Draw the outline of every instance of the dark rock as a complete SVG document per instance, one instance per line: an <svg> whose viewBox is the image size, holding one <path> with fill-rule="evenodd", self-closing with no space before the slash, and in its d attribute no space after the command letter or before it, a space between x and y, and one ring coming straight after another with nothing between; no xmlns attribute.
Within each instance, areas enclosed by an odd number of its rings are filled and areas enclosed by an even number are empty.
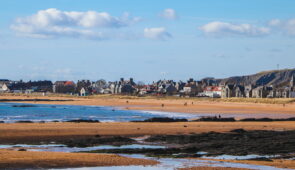
<svg viewBox="0 0 295 170"><path fill-rule="evenodd" d="M235 130L231 130L230 132L239 133L245 133L247 131L243 129L233 129Z"/></svg>
<svg viewBox="0 0 295 170"><path fill-rule="evenodd" d="M89 120L83 119L80 119L76 120L69 120L65 122L81 123L98 123L101 121L97 120Z"/></svg>
<svg viewBox="0 0 295 170"><path fill-rule="evenodd" d="M242 119L239 121L254 121L263 122L278 121L295 121L295 117L291 117L291 118L282 119L278 119L264 118L248 118Z"/></svg>
<svg viewBox="0 0 295 170"><path fill-rule="evenodd" d="M88 147L100 145L115 145L117 146L131 144L136 143L136 141L132 139L125 137L117 136L107 137L97 136L97 135L92 138L88 138L74 139L62 141L56 141L56 143L61 143L66 145L69 147Z"/></svg>
<svg viewBox="0 0 295 170"><path fill-rule="evenodd" d="M19 121L14 122L16 123L35 123L33 121L25 120L21 120Z"/></svg>
<svg viewBox="0 0 295 170"><path fill-rule="evenodd" d="M213 117L203 117L199 119L195 120L192 121L207 121L222 122L232 122L237 121L233 118L220 118L215 116Z"/></svg>
<svg viewBox="0 0 295 170"><path fill-rule="evenodd" d="M12 107L20 107L24 108L31 107L38 107L34 105L12 105Z"/></svg>
<svg viewBox="0 0 295 170"><path fill-rule="evenodd" d="M188 120L186 119L180 119L165 117L156 117L148 119L141 121L131 121L134 122L188 122Z"/></svg>
<svg viewBox="0 0 295 170"><path fill-rule="evenodd" d="M224 154L231 155L246 155L250 154L263 155L283 155L295 152L295 131L264 131L260 130L254 131L246 131L242 129L236 129L229 133L220 133L214 132L197 134L187 135L158 135L152 136L144 141L150 142L161 143L159 144L179 145L187 147L195 147L202 151L207 152L214 155L220 155Z"/></svg>

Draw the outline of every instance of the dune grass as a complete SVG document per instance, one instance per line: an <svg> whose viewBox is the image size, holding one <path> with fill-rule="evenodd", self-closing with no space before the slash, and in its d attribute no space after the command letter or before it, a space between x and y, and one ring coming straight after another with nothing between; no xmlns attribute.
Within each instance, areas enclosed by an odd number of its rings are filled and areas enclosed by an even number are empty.
<svg viewBox="0 0 295 170"><path fill-rule="evenodd" d="M48 97L61 97L77 99L82 99L80 98L87 99L116 99L137 100L144 100L148 99L165 100L181 100L188 101L186 100L192 101L199 102L197 101L204 102L227 102L246 103L254 103L275 104L288 104L293 103L295 102L295 98L209 98L205 97L199 98L193 97L189 97L167 96L136 96L130 95L108 94L103 94L87 96L80 96L65 94L60 94L50 93L45 95ZM38 97L42 96L42 93L23 94L3 93L0 96L10 96L31 97Z"/></svg>

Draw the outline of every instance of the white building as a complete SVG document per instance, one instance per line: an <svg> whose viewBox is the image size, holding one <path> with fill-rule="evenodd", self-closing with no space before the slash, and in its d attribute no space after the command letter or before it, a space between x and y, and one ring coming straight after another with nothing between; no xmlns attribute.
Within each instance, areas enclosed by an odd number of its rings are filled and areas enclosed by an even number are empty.
<svg viewBox="0 0 295 170"><path fill-rule="evenodd" d="M9 92L9 90L8 86L4 83L2 84L0 84L0 92Z"/></svg>
<svg viewBox="0 0 295 170"><path fill-rule="evenodd" d="M222 87L218 86L209 86L205 87L205 88L203 92L203 95L214 98L220 98L221 96L222 91Z"/></svg>

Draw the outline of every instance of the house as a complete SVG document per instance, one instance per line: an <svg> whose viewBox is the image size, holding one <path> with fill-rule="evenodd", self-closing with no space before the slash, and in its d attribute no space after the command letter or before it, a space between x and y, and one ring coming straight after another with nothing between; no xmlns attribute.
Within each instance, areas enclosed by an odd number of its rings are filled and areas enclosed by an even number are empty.
<svg viewBox="0 0 295 170"><path fill-rule="evenodd" d="M245 97L248 98L252 98L252 91L254 87L253 85L247 85L246 87L245 85L244 94L245 92Z"/></svg>
<svg viewBox="0 0 295 170"><path fill-rule="evenodd" d="M235 93L234 89L234 85L230 84L226 84L225 86L222 86L222 90L221 95L222 98L226 98L235 97L234 91Z"/></svg>
<svg viewBox="0 0 295 170"><path fill-rule="evenodd" d="M81 97L82 96L88 96L89 95L89 91L88 91L83 87L82 87L79 93Z"/></svg>
<svg viewBox="0 0 295 170"><path fill-rule="evenodd" d="M273 89L273 87L269 86L259 86L255 88L252 90L252 97L255 98L265 98L270 94Z"/></svg>
<svg viewBox="0 0 295 170"><path fill-rule="evenodd" d="M76 85L76 93L80 93L81 89L84 88L88 94L92 93L92 82L89 80L78 80L78 81Z"/></svg>
<svg viewBox="0 0 295 170"><path fill-rule="evenodd" d="M220 98L222 94L222 87L218 86L207 86L206 88L205 86L203 93L201 93L205 96L207 96L213 98Z"/></svg>
<svg viewBox="0 0 295 170"><path fill-rule="evenodd" d="M75 93L76 86L74 82L72 81L56 81L53 86L53 92L56 93L67 93L70 94L68 93L72 94Z"/></svg>
<svg viewBox="0 0 295 170"><path fill-rule="evenodd" d="M201 87L198 87L198 85L196 81L195 82L192 78L188 80L188 81L183 88L182 93L184 93L185 95L196 96L200 91L201 93Z"/></svg>
<svg viewBox="0 0 295 170"><path fill-rule="evenodd" d="M155 86L151 84L152 85L146 85L140 86L142 87L137 86L138 92L138 94L142 95L147 94L156 94L157 89L156 86Z"/></svg>
<svg viewBox="0 0 295 170"><path fill-rule="evenodd" d="M133 78L131 78L128 80L124 80L124 78L121 78L120 81L112 82L109 83L109 87L112 94L122 94L120 93L127 94L132 94L136 92L135 85L136 87L136 85L133 80Z"/></svg>
<svg viewBox="0 0 295 170"><path fill-rule="evenodd" d="M15 82L13 83L8 85L8 88L10 92L15 93L24 93L28 88L29 90L29 88L26 83L25 83L21 81L19 82Z"/></svg>
<svg viewBox="0 0 295 170"><path fill-rule="evenodd" d="M167 95L173 95L177 94L177 88L173 85L175 84L170 84L166 85L164 92L165 91L164 93Z"/></svg>
<svg viewBox="0 0 295 170"><path fill-rule="evenodd" d="M235 85L234 88L234 97L239 97L239 98L243 97L247 97L245 95L245 87L241 85Z"/></svg>
<svg viewBox="0 0 295 170"><path fill-rule="evenodd" d="M193 84L190 83L186 84L183 88L183 93L186 95L196 95L197 93L197 88L196 84Z"/></svg>
<svg viewBox="0 0 295 170"><path fill-rule="evenodd" d="M97 81L93 83L92 84L92 92L98 94L102 94L109 93L108 83L104 80L102 79Z"/></svg>
<svg viewBox="0 0 295 170"><path fill-rule="evenodd" d="M179 81L180 82L176 82L175 85L174 85L178 92L180 92L182 89L183 91L183 89L186 84L185 82Z"/></svg>
<svg viewBox="0 0 295 170"><path fill-rule="evenodd" d="M28 89L31 89L28 91L35 92L52 92L53 90L53 83L51 81L45 80L43 81L30 81L26 83L28 85L26 85Z"/></svg>
<svg viewBox="0 0 295 170"><path fill-rule="evenodd" d="M0 93L9 92L10 90L7 85L8 84L3 83L5 84L0 84Z"/></svg>
<svg viewBox="0 0 295 170"><path fill-rule="evenodd" d="M153 84L156 86L156 90L159 95L163 95L161 94L168 95L174 95L178 93L178 89L176 88L180 88L180 84L177 83L172 80L160 80L157 82Z"/></svg>

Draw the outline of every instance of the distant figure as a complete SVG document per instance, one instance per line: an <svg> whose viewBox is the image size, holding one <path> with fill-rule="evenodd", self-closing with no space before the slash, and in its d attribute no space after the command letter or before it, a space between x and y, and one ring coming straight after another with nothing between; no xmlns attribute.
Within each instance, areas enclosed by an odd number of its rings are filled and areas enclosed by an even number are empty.
<svg viewBox="0 0 295 170"><path fill-rule="evenodd" d="M285 107L285 104L283 104L283 107Z"/></svg>
<svg viewBox="0 0 295 170"><path fill-rule="evenodd" d="M128 99L126 102L127 103L129 103Z"/></svg>
<svg viewBox="0 0 295 170"><path fill-rule="evenodd" d="M187 106L187 102L186 103L185 101L184 106Z"/></svg>
<svg viewBox="0 0 295 170"><path fill-rule="evenodd" d="M190 103L193 105L194 103L195 102Z"/></svg>
<svg viewBox="0 0 295 170"><path fill-rule="evenodd" d="M218 118L221 119L221 115L219 115Z"/></svg>
<svg viewBox="0 0 295 170"><path fill-rule="evenodd" d="M163 107L164 107L164 104L160 105Z"/></svg>

